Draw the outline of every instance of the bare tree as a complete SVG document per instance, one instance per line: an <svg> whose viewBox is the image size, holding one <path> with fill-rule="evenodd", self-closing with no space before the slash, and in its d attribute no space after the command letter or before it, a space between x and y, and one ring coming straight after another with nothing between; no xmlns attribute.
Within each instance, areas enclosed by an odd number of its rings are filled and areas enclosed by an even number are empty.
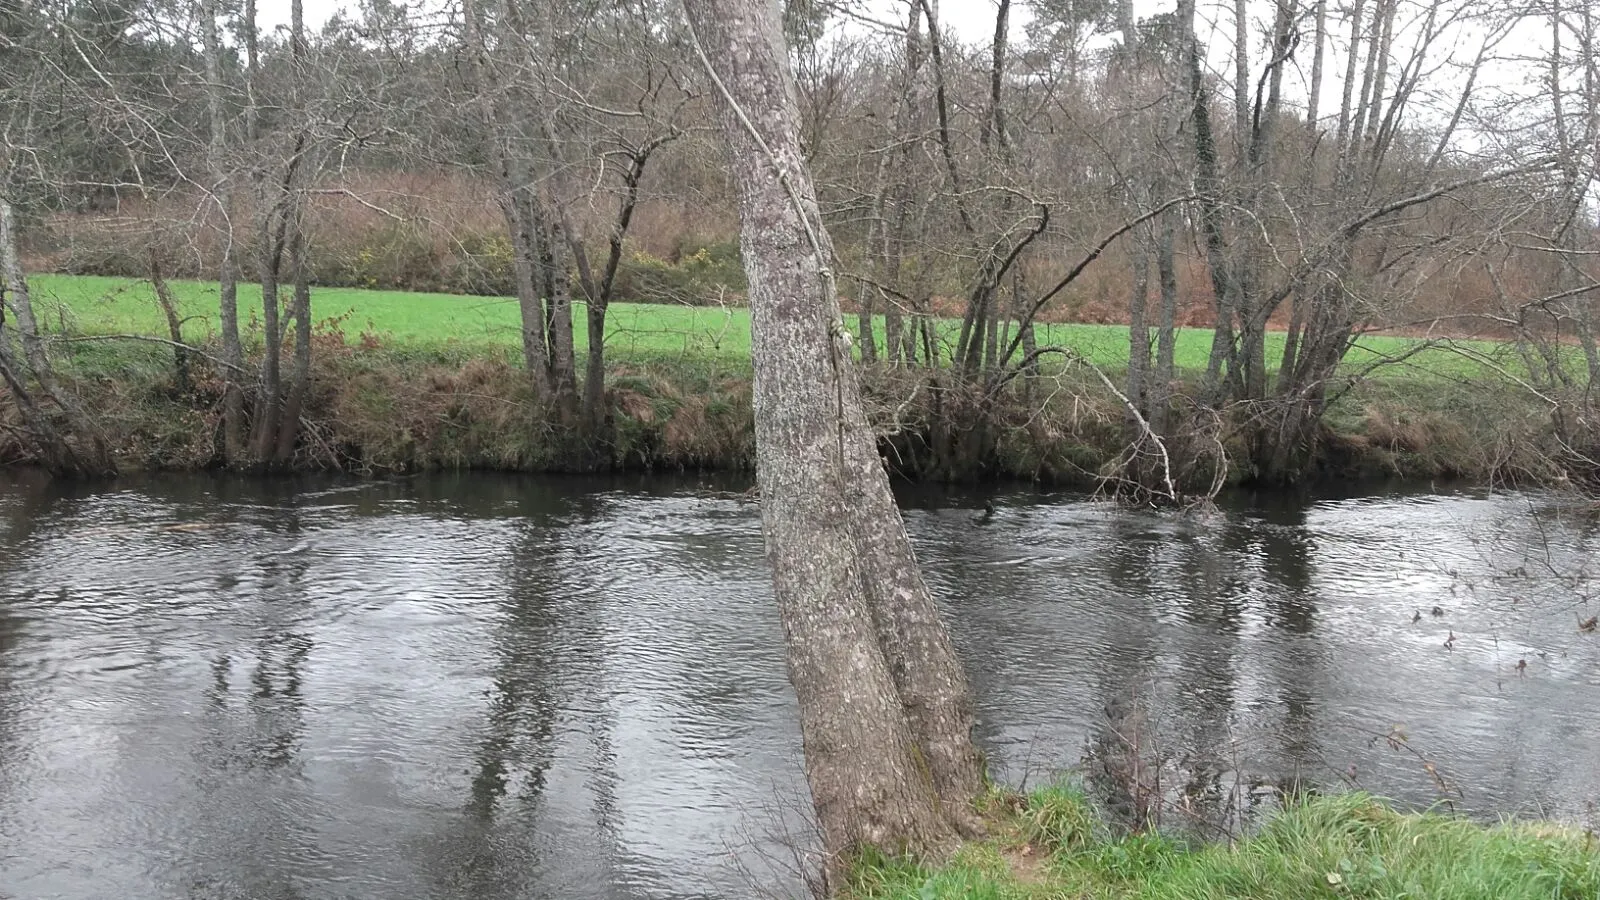
<svg viewBox="0 0 1600 900"><path fill-rule="evenodd" d="M73 393L58 379L43 328L36 314L23 263L17 208L25 197L46 198L54 191L52 149L66 150L69 126L61 123L73 106L85 103L79 76L87 80L100 74L82 44L88 39L56 9L8 22L21 28L0 38L0 376L16 404L27 440L35 446L41 463L54 474L69 476L99 476L116 474L117 463L98 424L88 416ZM70 148L93 158L101 148L91 145Z"/></svg>
<svg viewBox="0 0 1600 900"><path fill-rule="evenodd" d="M27 433L38 450L42 464L53 474L64 476L103 476L116 474L116 463L97 427L89 420L77 402L57 381L38 324L19 253L14 208L0 186L0 276L5 280L0 286L0 374L18 406ZM23 349L23 360L16 359L6 324L7 313L16 322L16 332ZM30 372L38 386L42 401L31 391L26 374Z"/></svg>
<svg viewBox="0 0 1600 900"><path fill-rule="evenodd" d="M879 149L874 178L866 252L870 260L871 282L862 286L858 323L862 360L871 363L879 357L874 324L881 302L884 318L884 359L893 365L915 347L907 343L904 334L903 302L898 290L904 254L914 162L921 73L925 56L921 26L922 6L913 0L907 4L908 11L895 78L887 146Z"/></svg>

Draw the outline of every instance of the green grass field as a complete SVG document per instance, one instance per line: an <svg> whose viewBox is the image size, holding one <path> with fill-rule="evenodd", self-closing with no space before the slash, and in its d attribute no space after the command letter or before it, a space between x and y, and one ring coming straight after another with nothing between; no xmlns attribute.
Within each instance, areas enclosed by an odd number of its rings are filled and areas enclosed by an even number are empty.
<svg viewBox="0 0 1600 900"><path fill-rule="evenodd" d="M397 349L455 350L469 354L515 354L519 344L519 313L514 299L319 287L312 294L315 320L340 319L348 341L368 331L382 344ZM693 356L740 364L750 358L749 312L742 308L616 303L609 310L606 343L610 358L621 361ZM166 324L148 281L93 276L37 275L30 278L36 310L47 328L89 335L119 334L166 335ZM1120 326L1057 323L1040 326L1039 344L1063 346L1110 370L1127 366L1128 328ZM171 285L183 318L185 340L202 343L216 335L218 289L215 283L175 280ZM1466 377L1478 372L1478 364L1444 348L1429 348L1386 372ZM1209 329L1181 329L1174 358L1179 369L1192 372L1205 368L1213 335ZM1362 339L1346 361L1353 367L1363 367L1381 357L1398 357L1416 344L1411 338L1371 336ZM238 296L246 340L259 336L260 287L241 283ZM574 311L578 353L588 345L581 304ZM1268 335L1269 366L1282 356L1283 334ZM943 320L940 331L947 350L954 342L959 323ZM1475 350L1493 352L1493 343L1473 342Z"/></svg>

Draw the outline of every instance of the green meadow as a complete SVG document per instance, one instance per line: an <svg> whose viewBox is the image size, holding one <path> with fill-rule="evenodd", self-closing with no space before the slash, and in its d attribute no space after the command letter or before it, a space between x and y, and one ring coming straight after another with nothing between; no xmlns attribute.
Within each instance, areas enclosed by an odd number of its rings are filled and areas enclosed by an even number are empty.
<svg viewBox="0 0 1600 900"><path fill-rule="evenodd" d="M348 341L356 342L365 334L390 349L459 355L518 353L520 317L515 299L507 298L336 288L314 288L313 309L316 321L337 320ZM609 310L605 341L609 357L620 362L691 356L737 364L748 361L750 350L749 314L745 308L659 304L613 303ZM84 335L134 334L166 336L166 323L149 282L124 278L38 274L29 278L36 307L47 328ZM1060 323L1039 326L1039 345L1064 347L1105 369L1125 368L1130 350L1125 326ZM201 343L216 333L218 289L214 282L176 281L170 283L182 317L185 341ZM1379 373L1468 377L1479 372L1478 364L1444 347L1430 347ZM1377 335L1360 338L1346 364L1357 371L1378 360L1398 358L1416 347L1416 339ZM1180 329L1175 350L1176 367L1189 373L1205 369L1212 338L1210 329ZM260 287L241 283L239 301L246 340L259 336ZM582 303L574 308L575 339L580 355L588 343ZM959 322L941 319L939 333L946 350L954 344ZM1269 366L1282 356L1284 335L1269 334L1267 350ZM1464 342L1457 346L1492 354L1497 346L1488 342Z"/></svg>

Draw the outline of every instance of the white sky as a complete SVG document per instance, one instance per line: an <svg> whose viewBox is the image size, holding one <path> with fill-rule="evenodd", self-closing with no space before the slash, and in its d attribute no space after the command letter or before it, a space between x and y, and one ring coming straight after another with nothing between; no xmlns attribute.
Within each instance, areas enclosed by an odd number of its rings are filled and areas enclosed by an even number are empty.
<svg viewBox="0 0 1600 900"><path fill-rule="evenodd" d="M959 32L966 41L987 41L992 32L996 7L994 0L939 0L938 4L941 20ZM356 4L347 0L304 0L307 20L312 27L320 26L338 9L354 10ZM264 28L271 28L289 23L291 0L258 0L258 15ZM1022 25L1029 17L1023 2L1015 0L1010 31L1020 35ZM410 5L414 7L420 5L416 0L411 0ZM1136 7L1148 0L1138 0Z"/></svg>
<svg viewBox="0 0 1600 900"><path fill-rule="evenodd" d="M1233 31L1232 0L1199 0L1197 11L1202 42L1212 49L1210 64L1225 84L1231 84ZM996 0L934 0L942 25L956 32L964 43L987 46L993 34ZM1495 93L1524 93L1539 86L1527 84L1527 67L1490 64L1479 77L1475 98ZM1258 74L1265 48L1273 4L1268 0L1249 0L1254 18L1251 27L1252 79ZM1440 110L1452 105L1463 81L1457 69L1448 65L1435 70L1430 80L1438 96L1421 104L1413 111L1427 115L1421 106L1431 104ZM1537 53L1544 42L1544 26L1534 19L1521 27L1521 32L1501 46L1501 52ZM304 0L309 24L317 28L337 9L355 10L357 0ZM1478 47L1469 29L1462 29L1456 46L1437 49L1429 57L1435 64L1446 58L1470 62ZM908 0L866 0L867 14L886 23L903 23ZM1297 55L1297 68L1291 70L1284 87L1291 97L1305 94L1311 53L1307 43ZM291 0L258 0L262 25L268 28L287 24ZM1341 63L1334 63L1325 72L1323 109L1332 111L1336 106L1343 72ZM1031 14L1027 0L1014 0L1009 29L1013 42L1021 39ZM1133 0L1137 19L1174 8L1177 0ZM1429 0L1401 0L1401 20L1419 21ZM409 0L410 7L439 7L454 0ZM1408 50L1402 25L1395 42L1396 53L1402 57ZM1336 34L1333 38L1341 44L1345 40ZM1343 58L1336 53L1329 61Z"/></svg>

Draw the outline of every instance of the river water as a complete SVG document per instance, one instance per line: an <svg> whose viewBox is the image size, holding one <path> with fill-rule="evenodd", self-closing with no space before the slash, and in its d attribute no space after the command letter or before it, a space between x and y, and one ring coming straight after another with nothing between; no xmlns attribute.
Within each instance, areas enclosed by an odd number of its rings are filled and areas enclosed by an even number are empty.
<svg viewBox="0 0 1600 900"><path fill-rule="evenodd" d="M379 482L152 476L94 488L13 475L0 479L0 898L113 898L649 898L799 894L785 848L808 840L798 733L754 505L695 481L438 476ZM1600 639L1577 626L1600 609L1584 573L1600 534L1592 519L1535 494L1389 493L1326 499L1235 497L1210 516L1118 511L1071 494L999 492L992 520L973 520L983 495L907 494L907 522L970 673L980 709L979 738L998 779L1034 783L1093 756L1083 778L1129 768L1134 741L1147 779L1160 772L1169 802L1233 809L1260 795L1259 782L1361 787L1418 807L1444 800L1473 815L1536 814L1592 824L1600 791Z"/></svg>

